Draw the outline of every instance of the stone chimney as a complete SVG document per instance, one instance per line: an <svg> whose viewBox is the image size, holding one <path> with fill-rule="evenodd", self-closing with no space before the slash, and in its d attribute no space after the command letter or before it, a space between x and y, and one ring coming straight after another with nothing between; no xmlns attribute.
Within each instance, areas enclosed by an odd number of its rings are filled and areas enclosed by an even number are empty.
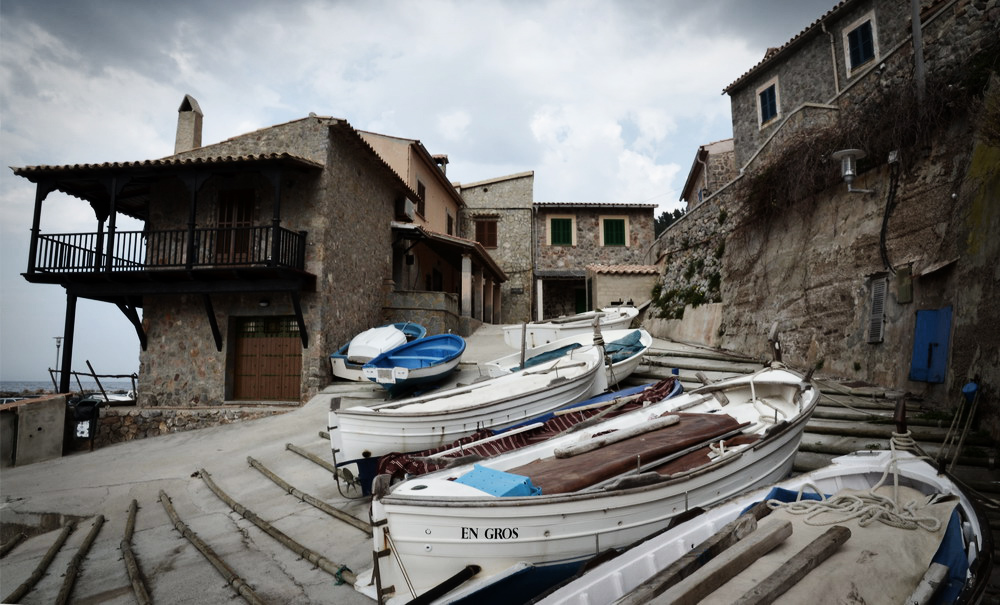
<svg viewBox="0 0 1000 605"><path fill-rule="evenodd" d="M447 166L449 162L447 154L437 154L432 156L433 159L443 173L446 174Z"/></svg>
<svg viewBox="0 0 1000 605"><path fill-rule="evenodd" d="M197 101L189 95L185 95L178 111L179 112L176 135L174 153L180 153L201 147L202 126L203 114Z"/></svg>

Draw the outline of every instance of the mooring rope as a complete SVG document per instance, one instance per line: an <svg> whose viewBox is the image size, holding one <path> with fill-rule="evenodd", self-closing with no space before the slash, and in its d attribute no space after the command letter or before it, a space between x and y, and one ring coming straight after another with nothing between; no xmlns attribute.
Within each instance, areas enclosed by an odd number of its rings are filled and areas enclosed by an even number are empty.
<svg viewBox="0 0 1000 605"><path fill-rule="evenodd" d="M807 483L800 488L795 501L787 503L771 499L767 503L771 509L782 508L791 514L805 515L805 524L816 526L831 525L857 519L859 527L866 527L876 522L901 529L914 530L919 528L932 532L938 531L941 526L940 520L934 517L919 514L919 510L940 500L943 494L932 494L921 501L917 499L901 504L899 493L899 457L896 451L913 451L917 445L909 433L894 433L890 443L891 457L880 479L869 490L855 494L841 494L828 498L813 483ZM892 498L875 493L887 483L892 477ZM821 500L801 500L806 489L810 489L818 495ZM913 459L929 459L925 456L917 456Z"/></svg>

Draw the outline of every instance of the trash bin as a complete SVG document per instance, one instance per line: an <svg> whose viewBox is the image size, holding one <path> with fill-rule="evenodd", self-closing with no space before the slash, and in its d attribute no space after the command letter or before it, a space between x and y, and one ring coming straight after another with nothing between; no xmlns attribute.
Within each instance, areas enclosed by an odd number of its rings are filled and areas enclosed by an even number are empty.
<svg viewBox="0 0 1000 605"><path fill-rule="evenodd" d="M72 417L71 436L74 440L89 440L91 451L93 448L93 443L97 433L100 407L103 401L92 397L86 397L70 404Z"/></svg>

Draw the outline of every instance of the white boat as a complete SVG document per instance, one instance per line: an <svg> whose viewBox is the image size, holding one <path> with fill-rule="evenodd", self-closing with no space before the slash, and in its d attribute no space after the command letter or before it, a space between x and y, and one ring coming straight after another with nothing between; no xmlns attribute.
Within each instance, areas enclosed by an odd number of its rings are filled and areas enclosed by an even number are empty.
<svg viewBox="0 0 1000 605"><path fill-rule="evenodd" d="M391 393L396 394L427 386L440 381L457 367L466 348L466 342L462 337L454 334L439 334L411 341L379 355L365 364L362 369L366 378L379 384Z"/></svg>
<svg viewBox="0 0 1000 605"><path fill-rule="evenodd" d="M783 478L790 470L804 427L819 397L818 389L799 375L777 366L752 374L713 384L586 428L471 465L465 465L424 475L384 489L378 480L371 509L376 567L360 574L354 587L370 597L391 603L406 602L464 574L483 582L523 562L559 574L572 573L582 562L610 548L623 547L667 526L672 518L692 508L708 506L742 492Z"/></svg>
<svg viewBox="0 0 1000 605"><path fill-rule="evenodd" d="M606 355L611 356L611 363L606 365L606 377L608 384L612 386L618 384L632 374L640 364L646 351L652 346L652 337L645 329L602 330L602 336L606 344ZM592 328L591 331L557 340L540 346L527 348L523 355L524 363L528 367L545 359L550 355L556 356L593 342ZM522 366L522 354L518 352L490 361L487 365L508 371L516 370Z"/></svg>
<svg viewBox="0 0 1000 605"><path fill-rule="evenodd" d="M976 603L981 596L991 570L992 546L989 526L972 501L947 474L940 473L924 460L906 451L862 451L833 459L829 466L783 481L775 486L788 491L781 500L794 499L798 492L863 496L882 482L878 495L891 499L898 511L912 503L912 513L919 518L944 518L944 523L932 532L930 526L906 529L875 523L863 526L838 510L810 517L807 525L797 521L805 515L782 515L793 521L792 538L757 560L745 572L756 578L752 585L768 576L768 570L797 552L800 543L829 528L826 522L834 520L851 530L851 536L834 554L781 596L785 603L839 603L911 603L904 596L910 595L933 559L950 561L949 581L943 582L936 602ZM754 503L779 496L770 486L745 494L706 510L698 516L644 542L599 565L538 601L547 605L587 605L595 603L641 603L653 598L669 598L669 567L689 553L700 550L700 546ZM739 576L706 598L714 602L733 602L748 583ZM893 485L916 491L895 495ZM860 570L856 567L859 560L866 569ZM879 581L864 582L874 575ZM854 590L853 600L845 595ZM698 558L704 564L707 555Z"/></svg>
<svg viewBox="0 0 1000 605"><path fill-rule="evenodd" d="M330 356L331 370L335 377L345 380L361 382L367 381L363 371L363 364L376 356L399 346L404 343L423 338L426 334L426 329L422 325L411 322L397 322L362 332L346 343ZM399 344L399 337L393 329L403 334L403 342ZM364 357L377 350L379 352L367 359ZM352 351L351 347L357 339L358 344ZM387 335L387 338L377 339L380 334Z"/></svg>
<svg viewBox="0 0 1000 605"><path fill-rule="evenodd" d="M603 349L598 346L590 345L576 350L567 355L525 370L419 396L370 405L348 407L330 412L329 434L336 465L359 463L359 473L364 479L366 472L362 465L374 464L379 456L392 452L409 452L435 448L485 428L503 428L564 405L584 399L606 390L603 368Z"/></svg>
<svg viewBox="0 0 1000 605"><path fill-rule="evenodd" d="M593 332L595 319L599 322L601 330L611 330L627 328L638 313L638 307L623 305L603 308L593 311L548 320L541 322L503 326L505 344L513 348L522 349L522 329L527 332L523 340L526 347L532 348L541 346L563 338L580 334L588 334Z"/></svg>

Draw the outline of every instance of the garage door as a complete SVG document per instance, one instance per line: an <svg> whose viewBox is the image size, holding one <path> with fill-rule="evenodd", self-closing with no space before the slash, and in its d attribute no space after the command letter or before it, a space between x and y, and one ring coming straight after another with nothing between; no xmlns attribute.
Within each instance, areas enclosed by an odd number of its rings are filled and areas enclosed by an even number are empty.
<svg viewBox="0 0 1000 605"><path fill-rule="evenodd" d="M302 347L297 323L294 317L268 317L264 318L237 318L235 375L233 395L236 400L287 401L301 401L301 387Z"/></svg>

